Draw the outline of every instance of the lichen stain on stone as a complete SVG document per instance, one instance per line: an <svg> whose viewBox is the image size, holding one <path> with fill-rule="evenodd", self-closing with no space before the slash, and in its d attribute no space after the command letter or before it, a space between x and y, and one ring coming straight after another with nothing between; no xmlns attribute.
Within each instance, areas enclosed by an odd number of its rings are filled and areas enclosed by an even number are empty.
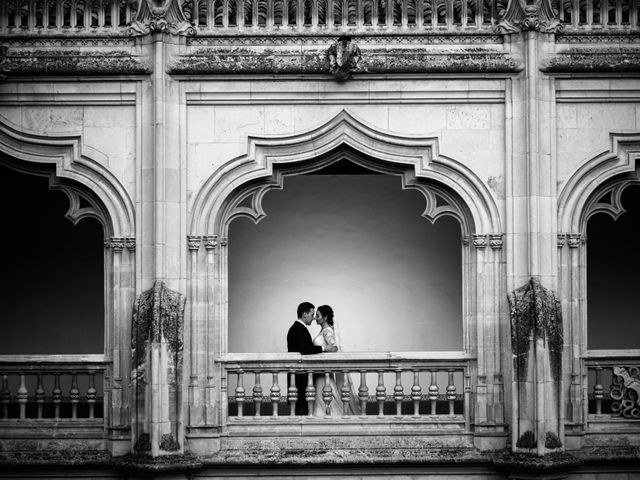
<svg viewBox="0 0 640 480"><path fill-rule="evenodd" d="M108 52L92 51L66 50L55 51L49 50L45 51L33 51L23 54L14 54L9 57L7 62L3 67L7 73L16 75L75 74L146 74L151 73L151 68L145 61L124 51L112 51Z"/></svg>
<svg viewBox="0 0 640 480"><path fill-rule="evenodd" d="M594 48L587 50L576 50L563 52L545 62L540 70L547 72L635 72L640 71L640 50L615 48L615 50L604 48Z"/></svg>

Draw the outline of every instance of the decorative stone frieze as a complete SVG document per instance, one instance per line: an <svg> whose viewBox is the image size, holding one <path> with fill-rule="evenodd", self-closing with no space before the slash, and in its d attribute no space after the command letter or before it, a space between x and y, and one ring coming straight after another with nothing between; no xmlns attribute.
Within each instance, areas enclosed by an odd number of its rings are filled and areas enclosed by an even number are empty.
<svg viewBox="0 0 640 480"><path fill-rule="evenodd" d="M499 233L500 234L490 234L489 237L489 244L492 249L497 250L502 249L503 247L503 234Z"/></svg>
<svg viewBox="0 0 640 480"><path fill-rule="evenodd" d="M356 43L352 41L351 37L343 36L338 39L327 51L327 57L329 61L329 71L337 81L344 81L349 79L354 71L358 70L358 65L362 57L361 52Z"/></svg>
<svg viewBox="0 0 640 480"><path fill-rule="evenodd" d="M182 3L178 0L141 0L135 19L131 24L129 34L133 36L142 35L146 35L152 33L168 33L173 35L188 36L195 35L196 31L185 15L182 7ZM193 12L193 7L191 6L190 12Z"/></svg>
<svg viewBox="0 0 640 480"><path fill-rule="evenodd" d="M471 237L473 237L473 243L474 247L480 249L484 249L487 245L488 236L483 234L475 234Z"/></svg>
<svg viewBox="0 0 640 480"><path fill-rule="evenodd" d="M196 235L188 235L187 239L188 249L191 251L195 251L199 250L202 240L202 236Z"/></svg>
<svg viewBox="0 0 640 480"><path fill-rule="evenodd" d="M551 4L551 0L510 0L505 11L500 15L500 19L495 29L497 33L507 34L522 31L539 31L547 33L560 33L564 28Z"/></svg>

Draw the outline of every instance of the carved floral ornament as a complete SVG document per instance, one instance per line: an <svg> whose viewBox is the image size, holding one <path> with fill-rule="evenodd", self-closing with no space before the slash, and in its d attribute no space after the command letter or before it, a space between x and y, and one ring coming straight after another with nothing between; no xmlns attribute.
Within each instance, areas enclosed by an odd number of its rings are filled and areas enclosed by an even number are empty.
<svg viewBox="0 0 640 480"><path fill-rule="evenodd" d="M513 33L521 31L539 31L545 33L560 33L564 28L558 17L558 12L553 7L550 0L509 0L506 10L499 12L500 19L498 24L495 28L495 32L504 34Z"/></svg>
<svg viewBox="0 0 640 480"><path fill-rule="evenodd" d="M133 36L145 35L151 33L167 33L175 35L188 36L192 36L196 33L194 28L185 14L183 7L188 11L192 11L191 0L141 0L137 13L129 29L129 34Z"/></svg>

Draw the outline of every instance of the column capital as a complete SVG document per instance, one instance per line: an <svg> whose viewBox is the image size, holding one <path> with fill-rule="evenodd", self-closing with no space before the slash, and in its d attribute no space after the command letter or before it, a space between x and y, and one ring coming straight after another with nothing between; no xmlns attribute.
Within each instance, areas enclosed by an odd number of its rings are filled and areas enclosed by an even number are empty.
<svg viewBox="0 0 640 480"><path fill-rule="evenodd" d="M559 248L563 248L566 243L567 237L567 235L563 233L558 233L557 236L557 247Z"/></svg>
<svg viewBox="0 0 640 480"><path fill-rule="evenodd" d="M497 234L490 234L489 237L489 243L491 248L495 250L499 250L503 248L503 244L504 244L503 238L504 234L500 233L495 233Z"/></svg>
<svg viewBox="0 0 640 480"><path fill-rule="evenodd" d="M580 245L582 239L582 235L579 233L569 233L566 236L569 248L578 248ZM584 240L586 241L586 236Z"/></svg>
<svg viewBox="0 0 640 480"><path fill-rule="evenodd" d="M191 251L197 251L199 248L201 243L202 237L203 236L197 235L188 235L187 238L188 249Z"/></svg>
<svg viewBox="0 0 640 480"><path fill-rule="evenodd" d="M475 234L471 237L473 237L473 245L478 249L482 249L486 248L487 244L487 237L489 237L485 234Z"/></svg>
<svg viewBox="0 0 640 480"><path fill-rule="evenodd" d="M136 238L134 237L125 237L125 245L126 249L130 252L134 252L136 248Z"/></svg>
<svg viewBox="0 0 640 480"><path fill-rule="evenodd" d="M216 235L208 235L203 237L204 239L204 243L206 251L213 250L218 246L218 236Z"/></svg>

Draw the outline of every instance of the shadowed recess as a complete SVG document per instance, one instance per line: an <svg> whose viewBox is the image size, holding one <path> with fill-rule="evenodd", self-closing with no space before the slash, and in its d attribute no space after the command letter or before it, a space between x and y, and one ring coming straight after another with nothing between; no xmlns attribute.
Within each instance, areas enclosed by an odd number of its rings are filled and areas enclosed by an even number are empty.
<svg viewBox="0 0 640 480"><path fill-rule="evenodd" d="M3 300L0 304L0 316L2 327L0 338L0 354L32 354L103 353L104 332L103 265L103 231L99 222L91 218L84 219L75 226L64 216L70 206L67 197L62 191L49 191L48 178L17 172L0 164L0 204L2 209L3 233L0 237L0 253L3 265L0 286Z"/></svg>

